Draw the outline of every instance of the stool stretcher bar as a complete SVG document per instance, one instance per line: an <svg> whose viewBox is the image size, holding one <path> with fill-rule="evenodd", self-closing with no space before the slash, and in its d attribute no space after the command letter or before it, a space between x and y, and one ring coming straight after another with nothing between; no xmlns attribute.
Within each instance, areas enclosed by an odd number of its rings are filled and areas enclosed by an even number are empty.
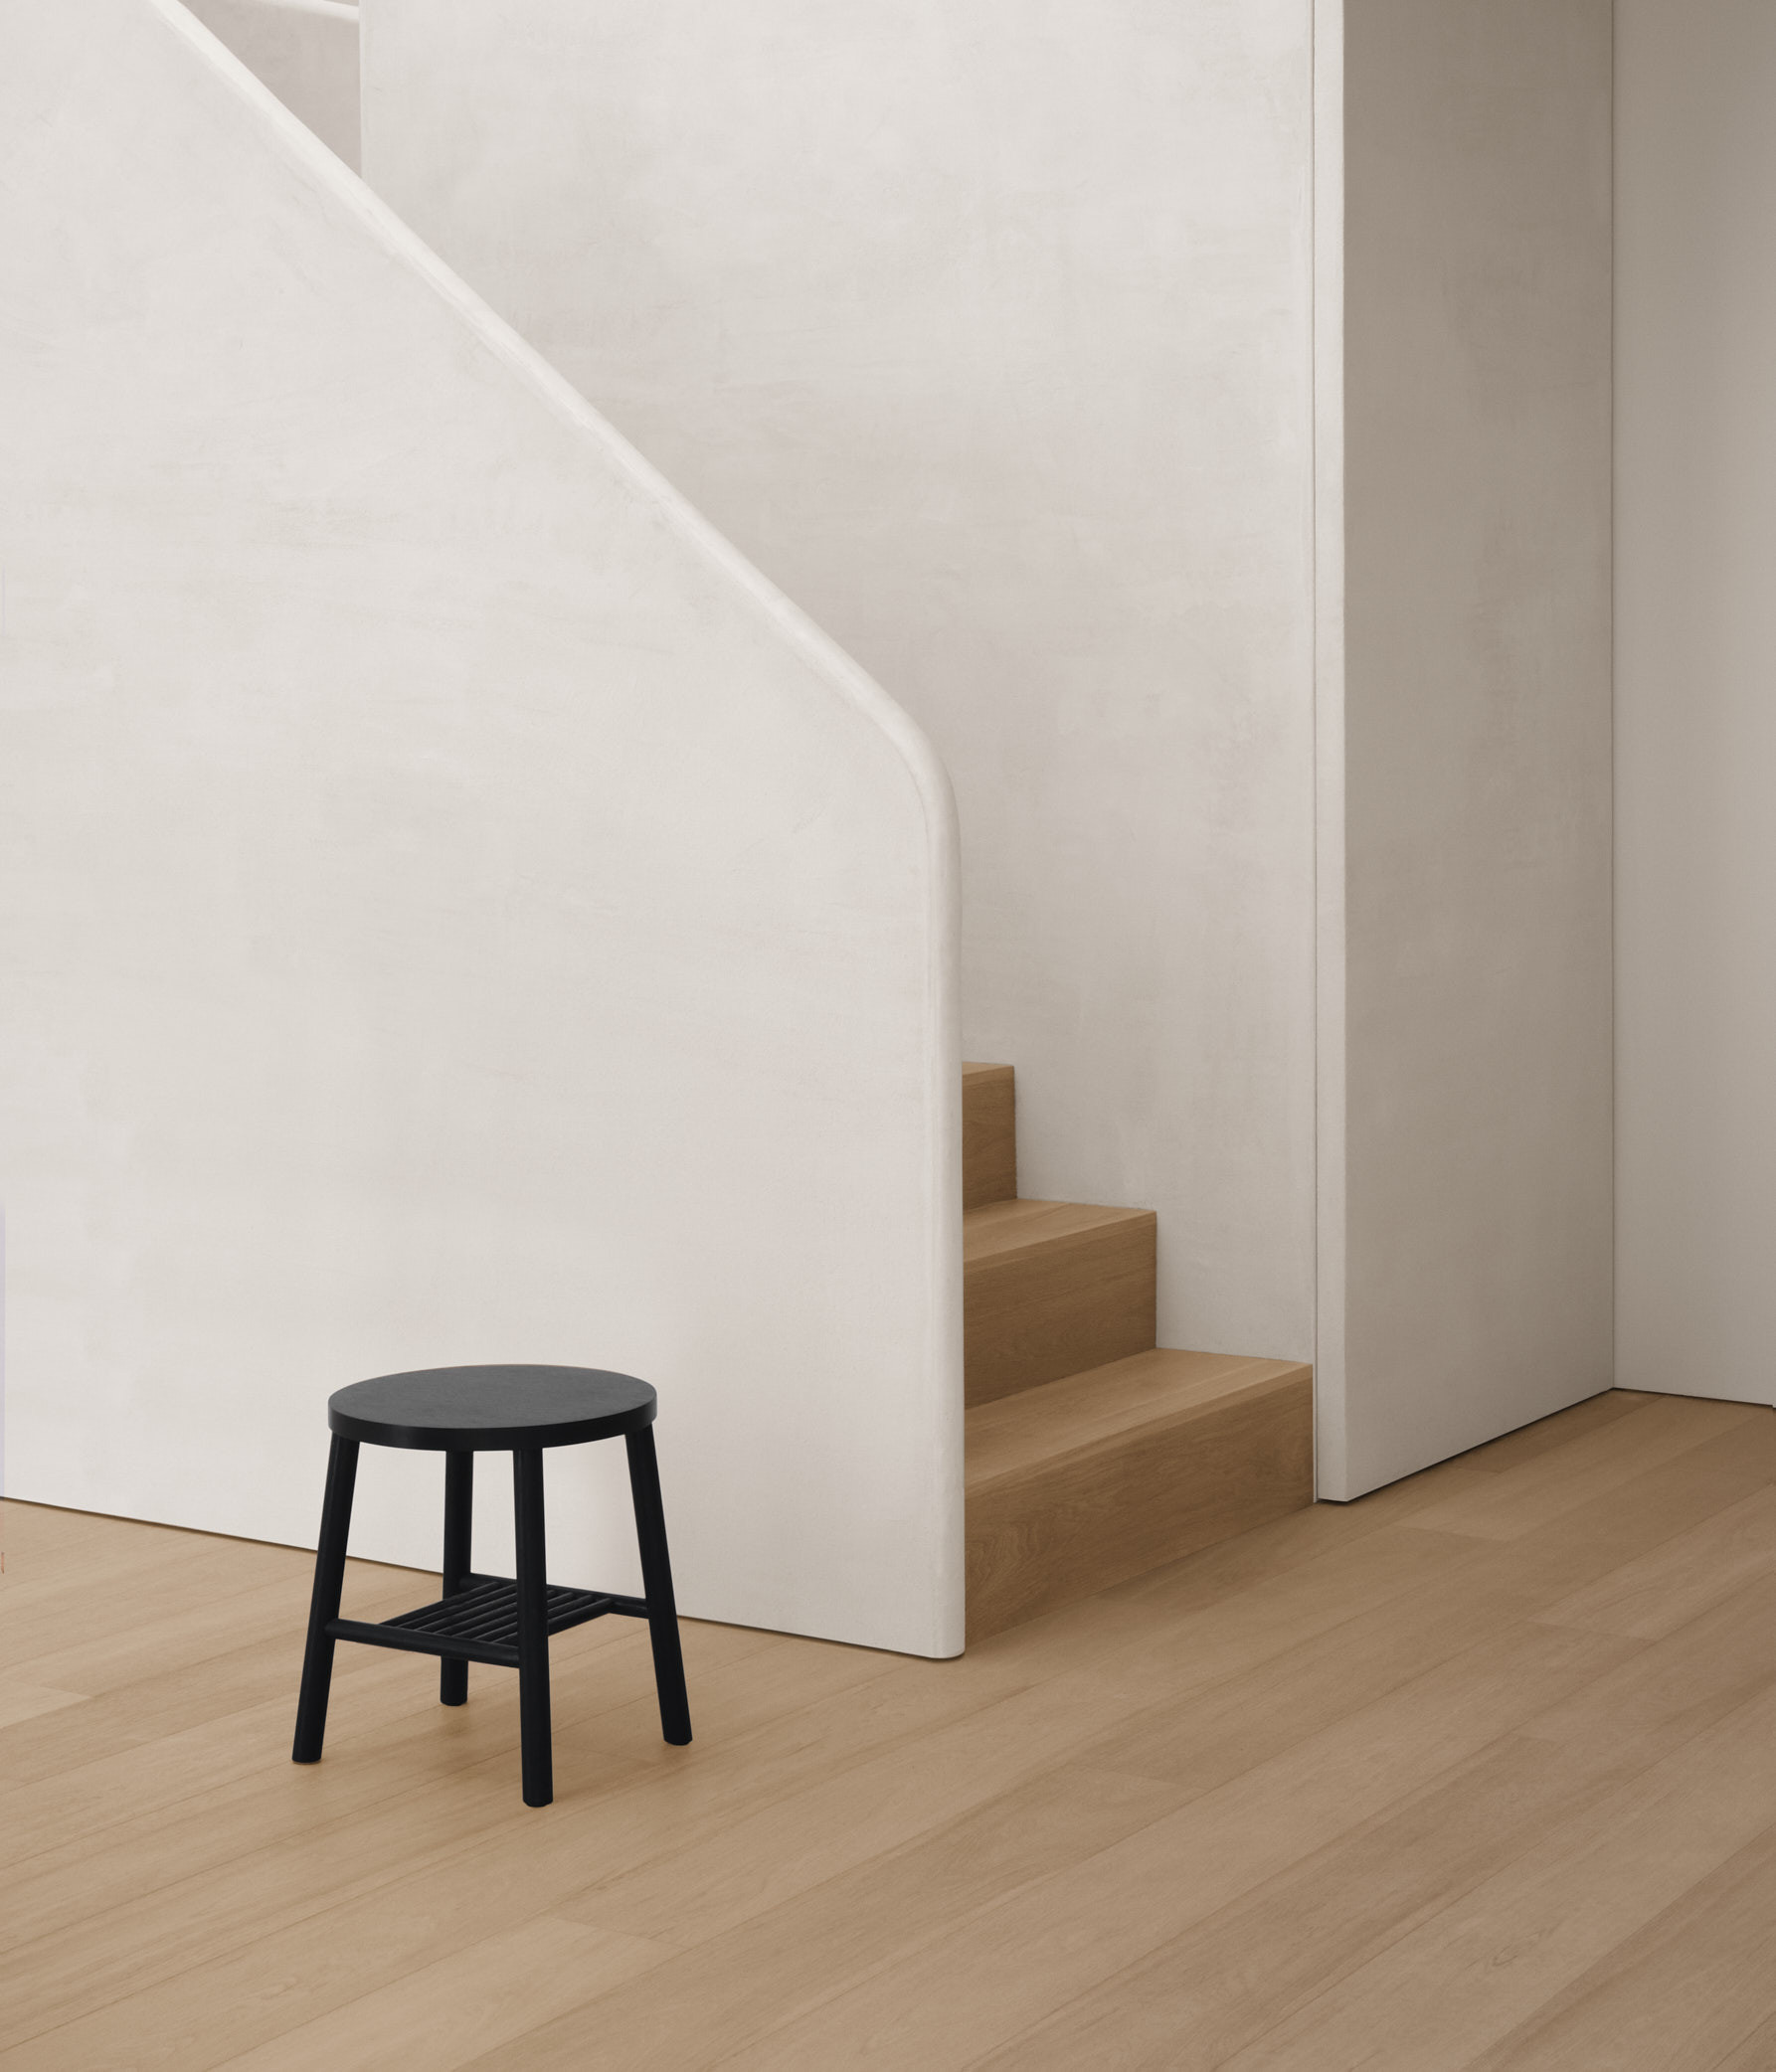
<svg viewBox="0 0 1776 2072"><path fill-rule="evenodd" d="M326 1638L436 1656L445 1659L516 1668L520 1660L517 1640L518 1605L516 1579L474 1574L465 1578L466 1588L434 1603L386 1621L371 1623L336 1617L325 1623ZM549 1585L547 1592L547 1632L551 1636L610 1614L644 1619L651 1615L646 1599Z"/></svg>

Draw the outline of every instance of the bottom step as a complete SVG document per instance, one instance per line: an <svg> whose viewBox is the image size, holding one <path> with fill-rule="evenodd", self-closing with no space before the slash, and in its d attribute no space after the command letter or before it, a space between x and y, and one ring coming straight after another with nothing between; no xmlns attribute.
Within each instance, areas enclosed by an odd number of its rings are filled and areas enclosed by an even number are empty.
<svg viewBox="0 0 1776 2072"><path fill-rule="evenodd" d="M977 1406L967 1413L968 1638L978 1640L1313 1502L1312 1369L1300 1363L1157 1349Z"/></svg>

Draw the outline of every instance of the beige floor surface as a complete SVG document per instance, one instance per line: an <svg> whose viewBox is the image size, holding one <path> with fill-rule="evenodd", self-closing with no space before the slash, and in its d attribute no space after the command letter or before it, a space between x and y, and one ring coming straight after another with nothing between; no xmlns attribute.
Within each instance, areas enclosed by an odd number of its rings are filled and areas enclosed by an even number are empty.
<svg viewBox="0 0 1776 2072"><path fill-rule="evenodd" d="M1350 1506L1319 1506L937 1663L687 1622L694 1746L659 1743L644 1631L611 1619L555 1642L557 1804L534 1813L518 1802L514 1678L474 1669L467 1708L440 1709L430 1661L342 1646L325 1762L299 1770L286 1760L309 1570L300 1553L41 1507L0 1504L0 2065L7 2072L642 2072L1155 2068L1155 2072L1771 2072L1776 2045L1776 1415L1742 1406L1614 1392ZM345 1609L375 1617L425 1601L425 1578L354 1564Z"/></svg>

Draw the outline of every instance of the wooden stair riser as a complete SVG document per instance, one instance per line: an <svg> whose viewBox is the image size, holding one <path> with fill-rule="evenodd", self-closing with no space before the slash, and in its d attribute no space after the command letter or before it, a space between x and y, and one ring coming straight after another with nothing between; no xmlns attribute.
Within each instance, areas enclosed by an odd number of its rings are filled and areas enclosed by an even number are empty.
<svg viewBox="0 0 1776 2072"><path fill-rule="evenodd" d="M968 1636L971 1642L1309 1505L1314 1496L1311 1371L1296 1367L1220 1398L1001 1474L970 1479L967 1510Z"/></svg>
<svg viewBox="0 0 1776 2072"><path fill-rule="evenodd" d="M965 1391L968 1404L983 1403L1152 1348L1155 1341L1156 1219L1151 1212L1131 1211L1092 1227L1036 1239L965 1264Z"/></svg>
<svg viewBox="0 0 1776 2072"><path fill-rule="evenodd" d="M1017 1190L1015 1134L1015 1090L1013 1069L1008 1066L965 1063L963 1070L963 1177L965 1210L1015 1197Z"/></svg>

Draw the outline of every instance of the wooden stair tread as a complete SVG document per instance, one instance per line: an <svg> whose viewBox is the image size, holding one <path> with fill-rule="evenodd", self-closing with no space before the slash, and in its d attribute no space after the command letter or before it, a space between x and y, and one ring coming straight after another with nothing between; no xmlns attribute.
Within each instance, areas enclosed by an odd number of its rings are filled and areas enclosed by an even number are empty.
<svg viewBox="0 0 1776 2072"><path fill-rule="evenodd" d="M988 1266L1017 1252L1121 1225L1157 1220L1152 1210L1029 1199L998 1200L964 1212L964 1269Z"/></svg>
<svg viewBox="0 0 1776 2072"><path fill-rule="evenodd" d="M970 1408L966 1414L966 1487L972 1492L1002 1477L1030 1473L1141 1430L1214 1414L1241 1396L1310 1379L1312 1370L1305 1364L1254 1357L1157 1348Z"/></svg>

